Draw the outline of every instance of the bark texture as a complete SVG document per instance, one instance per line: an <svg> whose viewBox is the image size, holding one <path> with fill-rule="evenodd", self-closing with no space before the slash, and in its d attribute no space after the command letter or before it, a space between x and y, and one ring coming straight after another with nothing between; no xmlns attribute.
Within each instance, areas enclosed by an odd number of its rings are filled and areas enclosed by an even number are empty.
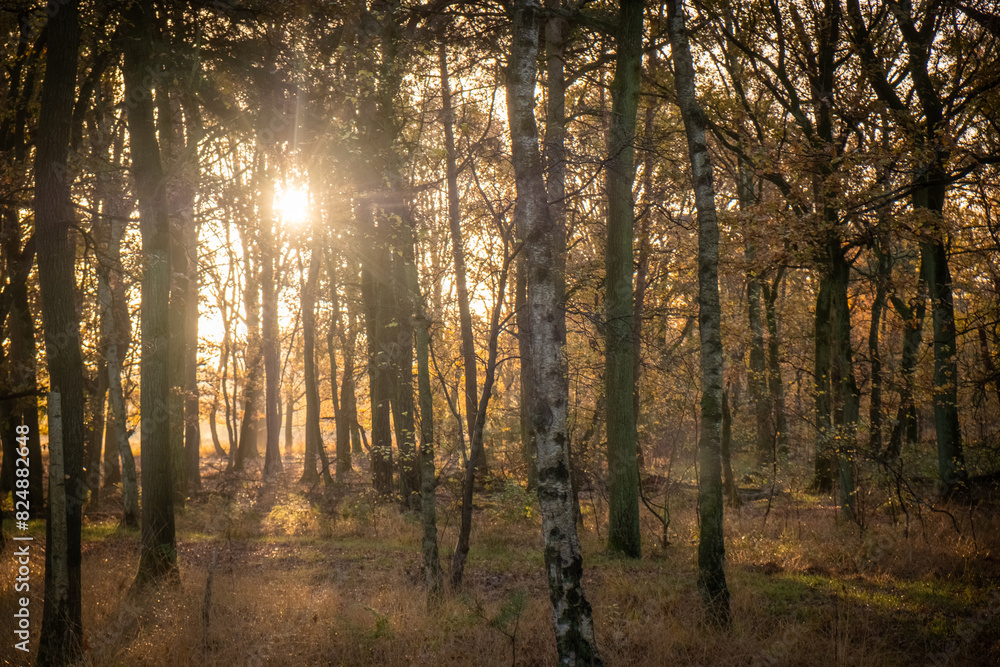
<svg viewBox="0 0 1000 667"><path fill-rule="evenodd" d="M607 444L609 479L609 513L608 546L610 551L634 558L641 557L641 541L639 520L639 474L636 456L637 435L633 396L635 373L633 266L634 207L633 188L635 176L634 148L642 53L643 0L621 0L616 41L617 57L615 74L611 89L613 99L610 129L608 167L606 177L608 204L607 236L605 260L606 277L605 365Z"/></svg>
<svg viewBox="0 0 1000 667"><path fill-rule="evenodd" d="M582 589L583 564L573 516L567 426L568 391L565 346L564 274L557 270L566 251L563 231L553 224L545 191L534 110L534 94L537 66L540 6L531 0L519 0L514 3L507 95L517 195L516 214L519 234L525 247L527 335L532 357L532 373L536 396L531 406L531 423L537 450L538 494L542 516L545 560L559 660L562 665L603 665L596 646L591 608Z"/></svg>
<svg viewBox="0 0 1000 667"><path fill-rule="evenodd" d="M154 121L150 69L155 73L152 45L153 4L151 0L133 2L125 15L125 67L126 104L133 173L139 204L143 262L141 309L141 381L142 523L140 560L134 587L141 588L178 575L174 518L172 479L170 396L168 377L168 343L171 328L169 306L170 284L170 227L163 186L164 177Z"/></svg>
<svg viewBox="0 0 1000 667"><path fill-rule="evenodd" d="M54 428L55 441L50 444L50 487L45 556L45 598L37 662L41 665L72 663L82 651L81 555L81 520L86 491L82 474L85 435L84 418L83 367L80 344L79 323L75 308L75 245L70 234L73 222L68 158L80 36L77 2L70 0L47 22L48 44L46 67L41 93L35 165L35 226L39 247L37 262L46 352L51 392L49 396L50 428Z"/></svg>
<svg viewBox="0 0 1000 667"><path fill-rule="evenodd" d="M726 624L730 617L729 594L724 571L723 508L723 493L721 475L721 452L723 409L723 352L720 327L721 313L718 280L719 236L712 167L706 141L706 118L696 96L695 75L681 0L667 0L668 18L674 65L675 86L687 136L698 221L699 251L698 255L699 319L702 382L698 509L700 521L699 566L698 584L706 604L709 621Z"/></svg>

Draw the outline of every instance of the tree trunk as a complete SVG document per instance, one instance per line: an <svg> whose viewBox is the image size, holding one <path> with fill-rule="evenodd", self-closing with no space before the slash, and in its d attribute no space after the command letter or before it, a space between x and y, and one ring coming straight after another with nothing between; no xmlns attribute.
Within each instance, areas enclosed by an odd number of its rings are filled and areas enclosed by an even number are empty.
<svg viewBox="0 0 1000 667"><path fill-rule="evenodd" d="M184 164L186 189L185 194L185 215L182 232L184 245L188 254L185 301L186 310L184 318L184 384L183 389L185 398L184 415L184 441L186 474L188 487L193 490L201 488L200 458L201 436L201 407L198 380L199 302L199 228L196 216L195 196L200 184L200 168L198 146L203 134L200 114L197 102L187 92L181 96L188 136Z"/></svg>
<svg viewBox="0 0 1000 667"><path fill-rule="evenodd" d="M745 244L745 255L750 266L747 277L748 321L751 337L751 343L749 359L750 364L748 386L755 409L756 427L756 443L758 464L767 465L773 461L774 445L769 396L767 395L765 346L761 313L761 279L759 275L759 269L755 267L756 255L756 246L751 240Z"/></svg>
<svg viewBox="0 0 1000 667"><path fill-rule="evenodd" d="M434 604L440 596L443 588L443 578L439 555L436 522L436 492L434 450L433 401L428 361L430 341L429 336L429 321L422 311L415 320L416 338L416 348L421 439L420 456L421 480L421 515L423 527L422 547L424 564L425 580L428 590L428 605Z"/></svg>
<svg viewBox="0 0 1000 667"><path fill-rule="evenodd" d="M314 483L320 478L316 468L318 458L322 447L322 438L320 426L320 402L316 372L315 345L315 307L316 289L320 268L320 261L318 243L312 248L307 278L301 292L302 323L303 333L303 356L306 403L305 432L305 463L300 483ZM329 479L329 469L324 466L322 472L325 481Z"/></svg>
<svg viewBox="0 0 1000 667"><path fill-rule="evenodd" d="M152 57L152 25L154 13L152 0L141 0L131 4L126 13L125 65L124 69L130 146L135 184L139 202L143 260L141 315L142 358L141 365L142 529L140 559L134 587L139 589L168 578L178 579L172 488L170 397L168 378L168 342L171 330L169 305L170 283L170 227L162 185L164 177L154 123L151 84L148 73Z"/></svg>
<svg viewBox="0 0 1000 667"><path fill-rule="evenodd" d="M615 75L611 88L613 103L610 129L608 168L606 173L608 204L607 237L605 261L606 271L605 376L608 469L609 475L609 512L608 549L634 559L641 556L638 495L639 476L636 458L637 433L633 405L635 350L633 335L634 296L633 289L633 232L635 216L633 194L635 172L634 148L642 53L643 0L622 0L616 41L617 57Z"/></svg>
<svg viewBox="0 0 1000 667"><path fill-rule="evenodd" d="M46 527L45 574L45 597L37 663L41 665L72 663L82 652L81 546L81 512L86 492L82 477L85 432L84 425L83 367L78 321L75 309L75 248L69 233L74 221L70 188L72 179L68 167L68 152L77 73L80 32L77 1L69 0L49 19L47 59L40 99L35 164L35 229L39 249L37 263L50 387L50 426L56 427L55 442L50 442L50 497Z"/></svg>
<svg viewBox="0 0 1000 667"><path fill-rule="evenodd" d="M265 379L265 390L264 394L266 438L265 449L264 475L271 476L282 470L280 447L280 437L281 423L279 411L280 393L280 381L278 327L278 293L281 287L275 274L275 242L273 232L274 217L273 206L273 180L271 170L267 170L264 177L266 181L262 199L261 234L261 255L262 263L261 282L262 304L262 350Z"/></svg>
<svg viewBox="0 0 1000 667"><path fill-rule="evenodd" d="M287 405L285 413L285 430L284 434L285 440L285 457L291 457L293 446L293 418L295 411L295 403L291 388L289 389Z"/></svg>
<svg viewBox="0 0 1000 667"><path fill-rule="evenodd" d="M225 457L227 453L221 444L217 426L217 417L219 402L218 391L213 397L209 415L209 424L211 437L215 454L218 457Z"/></svg>
<svg viewBox="0 0 1000 667"><path fill-rule="evenodd" d="M260 456L257 443L258 435L258 418L261 384L263 372L263 350L260 327L260 282L258 278L256 256L259 248L252 238L252 232L249 228L243 231L243 252L245 281L244 298L247 333L246 359L243 408L244 416L242 421L234 466L235 470L242 470L246 462Z"/></svg>
<svg viewBox="0 0 1000 667"><path fill-rule="evenodd" d="M360 425L357 416L357 406L355 376L355 352L357 344L358 323L354 308L354 301L350 301L346 304L347 324L342 350L344 365L340 395L343 413L350 432L351 453L356 456L363 453L361 441ZM356 269L350 274L356 277L358 273Z"/></svg>
<svg viewBox="0 0 1000 667"><path fill-rule="evenodd" d="M458 302L465 389L465 408L468 433L472 434L476 421L479 394L477 374L477 362L467 282L464 243L461 227L460 195L458 185L457 153L454 136L454 113L447 62L446 44L439 45L439 71L441 78L441 85L446 156L446 171L449 225L455 274L456 293ZM484 446L481 442L472 444L471 455L476 478L482 481L486 474L486 460Z"/></svg>
<svg viewBox="0 0 1000 667"><path fill-rule="evenodd" d="M720 449L722 464L724 490L731 507L738 507L740 503L731 463L732 423L732 417L730 407L729 394L728 389L723 391L722 418L722 425Z"/></svg>
<svg viewBox="0 0 1000 667"><path fill-rule="evenodd" d="M667 6L678 102L681 110L688 142L698 222L699 331L700 335L702 387L699 450L699 484L698 505L700 528L698 583L707 607L709 621L722 625L728 623L730 616L729 594L724 571L723 500L720 459L723 412L723 352L720 327L721 311L718 282L719 238L712 167L705 136L706 118L696 96L695 75L681 0L669 0Z"/></svg>
<svg viewBox="0 0 1000 667"><path fill-rule="evenodd" d="M123 509L122 525L127 528L139 528L139 496L135 463L130 446L126 425L127 414L121 380L121 363L119 355L119 345L120 335L113 318L108 327L109 344L107 350L107 370L109 377L109 393L110 413L109 424L114 426L113 436L115 440L116 450L121 458Z"/></svg>
<svg viewBox="0 0 1000 667"><path fill-rule="evenodd" d="M932 310L934 364L934 418L938 449L939 475L943 495L949 495L962 487L967 479L958 413L957 386L958 382L957 347L950 273L947 254L942 241L921 242L921 261ZM933 208L936 212L940 213L940 208Z"/></svg>
<svg viewBox="0 0 1000 667"><path fill-rule="evenodd" d="M830 284L823 271L820 271L819 286L817 291L814 321L814 347L815 351L814 364L814 409L816 434L814 475L811 489L817 493L828 493L833 489L832 462L830 450L831 430L831 384L830 379L831 363L830 352L831 348L830 317Z"/></svg>
<svg viewBox="0 0 1000 667"><path fill-rule="evenodd" d="M351 469L349 434L348 426L344 418L343 405L338 396L338 366L333 324L331 324L326 336L330 368L331 401L334 409L335 428L336 480L339 483L344 481L344 477Z"/></svg>
<svg viewBox="0 0 1000 667"><path fill-rule="evenodd" d="M839 494L842 511L847 518L856 519L856 492L853 473L857 425L859 414L859 394L855 377L851 341L851 325L848 292L850 266L847 261L839 238L831 240L830 250L831 260L830 291L831 313L833 318L831 347L832 351L831 386L837 390L834 400L834 420L836 428L836 453Z"/></svg>
<svg viewBox="0 0 1000 667"><path fill-rule="evenodd" d="M131 335L121 256L121 246L125 225L125 219L119 197L110 201L108 224L110 229L106 263L109 288L106 292L99 290L99 295L106 296L108 303L101 302L100 314L102 331L107 340L106 353L109 395L108 435L113 444L106 446L106 451L110 451L121 460L121 467L116 459L114 469L121 470L120 479L122 485L123 509L122 525L128 528L139 528L139 497L135 463L129 443L127 428L127 413L121 377L122 373L122 359L131 343Z"/></svg>
<svg viewBox="0 0 1000 667"><path fill-rule="evenodd" d="M869 411L869 452L872 457L882 453L883 431L883 408L882 391L883 385L881 352L879 342L879 331L887 296L887 283L891 276L891 260L888 247L888 230L884 227L889 223L880 215L875 251L877 265L875 272L875 294L872 304L868 340L868 350L870 363L871 385Z"/></svg>
<svg viewBox="0 0 1000 667"><path fill-rule="evenodd" d="M395 242L392 259L395 298L391 300L394 305L395 340L391 349L393 384L392 417L399 457L399 485L400 503L406 510L417 511L420 506L420 472L416 446L416 433L413 382L413 326L414 300L419 297L414 250L413 219L406 203L399 202L393 213L389 214L394 226L393 235Z"/></svg>
<svg viewBox="0 0 1000 667"><path fill-rule="evenodd" d="M949 122L945 117L944 84L929 72L930 53L937 36L936 31L924 26L936 26L941 20L939 13L943 6L932 3L923 9L928 15L922 17L924 24L918 28L909 3L890 3L889 9L898 23L908 56L907 62L915 93L924 114L923 135L916 138L921 155L930 156L930 162L919 166L912 196L914 212L927 214L933 231L922 239L920 245L922 273L926 283L932 312L934 367L933 378L934 421L938 447L939 479L942 495L946 496L963 488L967 479L958 411L957 386L959 381L957 335L955 324L952 285L946 246L947 236L941 225L949 181L946 165L951 154ZM953 107L950 98L946 106ZM965 103L973 101L966 96Z"/></svg>
<svg viewBox="0 0 1000 667"><path fill-rule="evenodd" d="M22 249L21 232L16 209L4 207L0 236L11 298L5 335L10 340L6 359L1 351L0 357L4 362L7 394L23 394L18 398L0 402L0 438L3 448L3 467L0 473L0 496L15 489L14 450L18 448L15 436L15 427L22 424L28 428L29 461L42 461L38 414L37 360L35 336L35 324L30 307L27 282L35 253L35 236L28 237ZM33 518L44 516L43 465L29 467L29 488L36 489L29 507L29 515Z"/></svg>
<svg viewBox="0 0 1000 667"><path fill-rule="evenodd" d="M373 211L369 202L361 201L358 207L359 226L371 247L371 251L362 267L362 294L366 311L365 315L367 332L369 388L371 412L371 469L374 489L379 496L391 496L393 476L390 413L390 395L392 387L388 354L383 345L385 324L388 317L384 281L387 276L385 233L375 228Z"/></svg>
<svg viewBox="0 0 1000 667"><path fill-rule="evenodd" d="M583 566L573 513L570 480L567 421L568 385L565 351L564 276L558 256L565 253L565 233L552 218L545 190L534 111L534 96L537 67L539 22L536 5L526 0L514 2L507 95L517 199L515 215L525 254L526 283L526 331L532 358L531 370L535 395L531 406L531 422L537 449L538 495L542 516L545 559L558 655L562 665L602 665L596 644L591 609L582 587Z"/></svg>
<svg viewBox="0 0 1000 667"><path fill-rule="evenodd" d="M188 297L189 263L194 249L187 247L187 227L193 223L194 187L186 181L187 169L178 168L185 152L182 121L176 94L163 76L156 87L156 116L162 164L165 168L165 182L159 185L164 189L170 230L168 255L170 284L169 309L170 330L167 373L170 390L169 402L172 467L175 501L180 506L184 505L188 490L185 444L185 362L187 357L186 320L188 312L186 301ZM154 30L158 32L165 31L166 26L157 26Z"/></svg>
<svg viewBox="0 0 1000 667"><path fill-rule="evenodd" d="M777 322L776 301L779 287L786 267L780 266L777 275L769 287L765 283L761 285L764 295L765 317L768 332L767 359L768 367L767 371L770 417L774 426L773 436L775 450L778 455L788 456L788 433L785 410L784 389L780 366L780 341Z"/></svg>
<svg viewBox="0 0 1000 667"><path fill-rule="evenodd" d="M50 515L46 526L45 597L43 624L37 660L38 665L63 664L65 658L79 654L81 650L78 634L83 630L78 618L73 616L73 600L71 590L72 569L70 563L70 541L67 511L73 500L68 493L63 428L64 424L60 392L49 392L48 397L49 457L49 501ZM55 629L62 625L70 625L75 633L55 634Z"/></svg>
<svg viewBox="0 0 1000 667"><path fill-rule="evenodd" d="M345 338L340 303L340 285L337 278L340 274L335 259L331 253L328 257L328 272L330 279L331 322L327 337L331 371L331 393L335 414L336 440L336 456L337 460L336 475L337 482L344 482L346 476L352 469L350 436L351 426L347 419L347 402L342 396L338 396L338 376L337 351L335 343L335 336L339 341L341 348L345 347ZM347 384L346 369L342 387Z"/></svg>

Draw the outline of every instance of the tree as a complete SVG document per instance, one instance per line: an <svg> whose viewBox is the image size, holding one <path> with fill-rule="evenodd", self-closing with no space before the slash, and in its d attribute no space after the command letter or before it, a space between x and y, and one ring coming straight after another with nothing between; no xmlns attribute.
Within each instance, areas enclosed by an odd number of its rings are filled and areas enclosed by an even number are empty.
<svg viewBox="0 0 1000 667"><path fill-rule="evenodd" d="M447 60L447 46L442 42L439 46L439 71L441 78L441 87L444 135L445 140L448 217L455 277L456 295L458 303L465 388L464 396L467 432L472 436L477 419L478 399L477 361L467 282L465 253L461 223L462 215L458 182L459 173L454 134L454 112ZM481 442L470 442L473 473L481 481L487 472L485 450Z"/></svg>
<svg viewBox="0 0 1000 667"><path fill-rule="evenodd" d="M35 167L35 227L39 246L45 249L37 258L43 324L50 383L49 403L50 429L55 436L50 449L50 491L46 529L45 582L46 592L37 662L41 665L59 665L74 661L82 650L81 546L82 508L86 493L82 473L85 434L84 423L83 368L78 321L75 310L75 247L70 234L74 219L71 197L68 156L80 34L77 2L71 0L50 18L46 28L49 44L39 110L39 129Z"/></svg>
<svg viewBox="0 0 1000 667"><path fill-rule="evenodd" d="M534 110L534 94L538 55L539 7L530 0L519 0L513 4L510 53L508 65L508 111L517 194L516 219L525 254L527 333L532 359L532 377L535 395L531 410L531 420L537 452L538 495L543 521L544 550L559 661L567 665L603 665L595 641L592 614L582 588L582 561L573 512L566 417L568 397L565 346L564 275L554 270L559 255L565 252L565 233L553 224L545 191Z"/></svg>
<svg viewBox="0 0 1000 667"><path fill-rule="evenodd" d="M687 140L698 221L698 282L699 326L701 342L701 430L699 436L699 477L698 510L700 521L700 537L698 555L698 584L706 604L708 618L719 625L728 623L730 615L729 594L724 571L723 496L721 473L721 450L723 411L723 352L720 327L721 313L718 282L719 236L712 168L706 138L706 118L696 95L695 74L681 0L668 0L667 7L677 100L682 114Z"/></svg>
<svg viewBox="0 0 1000 667"><path fill-rule="evenodd" d="M303 355L306 401L306 446L304 470L300 481L306 483L316 482L321 476L328 485L331 481L329 466L322 440L320 425L320 401L316 374L317 368L315 349L316 331L315 303L317 286L321 269L321 244L314 239L311 245L308 273L301 288L301 298L303 341ZM317 457L322 470L316 472ZM313 232L318 237L319 232Z"/></svg>
<svg viewBox="0 0 1000 667"><path fill-rule="evenodd" d="M274 182L272 170L267 169L264 176L265 184L261 202L262 219L261 224L261 251L262 269L261 273L263 326L262 331L263 361L265 376L265 390L264 394L266 439L264 475L272 475L282 469L279 440L280 432L280 401L279 388L280 382L278 328L278 293L281 287L277 275L274 224L273 196Z"/></svg>
<svg viewBox="0 0 1000 667"><path fill-rule="evenodd" d="M609 491L609 516L608 545L610 550L634 558L641 556L638 495L639 475L636 457L636 415L633 409L633 393L636 349L633 334L633 262L634 212L633 189L635 175L634 148L642 53L643 0L622 0L616 38L617 62L611 90L613 99L607 172L608 220L606 255L605 388L607 416Z"/></svg>
<svg viewBox="0 0 1000 667"><path fill-rule="evenodd" d="M168 343L171 328L169 304L170 284L170 225L162 183L164 176L154 121L150 68L156 72L152 51L152 31L154 11L152 0L141 0L131 4L125 13L123 27L125 52L124 75L132 171L138 200L142 241L141 326L141 385L142 517L140 561L133 588L139 589L178 578L173 504L170 403L168 372Z"/></svg>

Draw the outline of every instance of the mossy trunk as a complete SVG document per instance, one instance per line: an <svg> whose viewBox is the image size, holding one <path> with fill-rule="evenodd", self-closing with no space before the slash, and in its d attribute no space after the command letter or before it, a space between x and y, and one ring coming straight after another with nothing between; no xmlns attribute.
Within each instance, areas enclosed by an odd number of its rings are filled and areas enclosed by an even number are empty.
<svg viewBox="0 0 1000 667"><path fill-rule="evenodd" d="M634 299L633 280L633 233L635 217L633 191L635 173L634 148L642 53L643 1L639 0L622 0L616 39L617 57L615 74L611 89L612 105L606 185L608 200L607 237L605 259L606 276L605 365L605 381L609 499L608 549L634 559L641 556L641 539L639 521L639 475L636 457L637 438L636 419L633 403L635 355L633 332Z"/></svg>

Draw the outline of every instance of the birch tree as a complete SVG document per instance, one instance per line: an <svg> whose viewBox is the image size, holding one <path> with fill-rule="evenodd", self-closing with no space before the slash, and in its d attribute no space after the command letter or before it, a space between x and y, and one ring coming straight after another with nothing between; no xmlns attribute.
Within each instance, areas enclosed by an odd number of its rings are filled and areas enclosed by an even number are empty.
<svg viewBox="0 0 1000 667"><path fill-rule="evenodd" d="M699 476L698 511L700 522L700 537L698 555L698 584L706 604L708 619L719 624L726 624L730 617L729 594L724 571L723 508L723 492L721 476L721 452L723 409L723 352L720 327L721 313L718 281L719 235L713 174L706 138L706 118L696 95L695 75L681 0L668 0L667 5L677 101L682 114L688 145L698 222L698 291L702 394L701 399L701 428L699 436Z"/></svg>
<svg viewBox="0 0 1000 667"><path fill-rule="evenodd" d="M531 0L519 0L513 4L513 18L508 73L508 109L517 197L515 214L525 254L526 290L526 333L532 356L532 376L535 393L530 416L537 452L537 490L542 517L545 560L559 660L562 665L603 665L596 646L591 608L582 589L582 559L573 512L567 426L568 383L565 350L566 337L564 300L565 276L556 270L559 255L566 253L564 232L553 224L546 195L534 109L534 94L537 69L540 6Z"/></svg>

